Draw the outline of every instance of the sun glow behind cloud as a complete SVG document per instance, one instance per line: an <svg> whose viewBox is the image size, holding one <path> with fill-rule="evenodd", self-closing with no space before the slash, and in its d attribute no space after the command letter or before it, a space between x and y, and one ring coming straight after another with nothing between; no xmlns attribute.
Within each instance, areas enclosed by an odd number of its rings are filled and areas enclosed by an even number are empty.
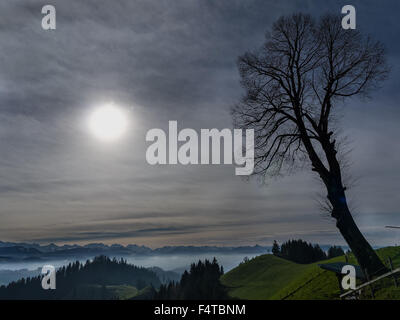
<svg viewBox="0 0 400 320"><path fill-rule="evenodd" d="M128 117L126 113L123 109L116 106L112 104L107 104L96 108L90 113L88 121L89 129L93 136L104 142L111 142L115 141L119 139L123 136L127 129L128 125Z"/></svg>

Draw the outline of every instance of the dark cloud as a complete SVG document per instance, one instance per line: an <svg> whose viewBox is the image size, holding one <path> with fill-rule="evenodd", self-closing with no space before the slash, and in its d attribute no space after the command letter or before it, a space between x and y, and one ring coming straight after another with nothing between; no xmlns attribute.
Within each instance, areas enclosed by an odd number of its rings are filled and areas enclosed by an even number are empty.
<svg viewBox="0 0 400 320"><path fill-rule="evenodd" d="M187 228L169 227L164 228L155 228L138 230L134 231L118 232L90 232L74 233L68 236L54 237L43 237L36 239L32 241L39 242L50 243L59 242L82 241L106 240L110 239L117 240L121 238L136 238L145 234L151 233L153 237L166 234L174 235L175 234L187 234L191 232Z"/></svg>

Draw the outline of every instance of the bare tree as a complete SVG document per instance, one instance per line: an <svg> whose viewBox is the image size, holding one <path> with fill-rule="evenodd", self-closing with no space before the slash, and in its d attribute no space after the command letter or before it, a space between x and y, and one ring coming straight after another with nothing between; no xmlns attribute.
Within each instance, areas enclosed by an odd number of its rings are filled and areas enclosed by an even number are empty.
<svg viewBox="0 0 400 320"><path fill-rule="evenodd" d="M336 225L357 259L361 267L368 271L369 275L375 275L385 271L385 267L356 225L348 207L342 177L342 165L337 154L339 145L336 141L338 130L334 125L333 117L338 104L343 104L350 97L367 94L377 87L387 74L385 52L382 44L361 35L357 30L343 30L339 16L325 15L316 22L308 15L296 14L278 19L262 48L254 52L249 52L239 58L239 68L243 86L247 91L241 102L232 111L236 126L243 128L253 128L255 132L255 175L275 174L288 169L299 163L310 163L311 169L317 173L326 187L331 216L336 220Z"/></svg>

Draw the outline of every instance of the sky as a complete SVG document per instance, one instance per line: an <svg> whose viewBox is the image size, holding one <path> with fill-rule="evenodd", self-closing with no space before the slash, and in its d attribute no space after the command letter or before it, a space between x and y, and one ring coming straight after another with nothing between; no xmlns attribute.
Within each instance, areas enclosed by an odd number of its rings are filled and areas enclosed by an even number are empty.
<svg viewBox="0 0 400 320"><path fill-rule="evenodd" d="M326 195L317 178L308 168L284 177L267 179L265 184L235 176L233 165L184 166L180 165L151 166L146 161L146 132L153 128L167 128L169 120L178 120L178 128L232 128L232 120L229 110L243 95L236 63L238 56L261 46L266 32L278 17L297 12L311 13L315 17L327 12L339 13L347 1L199 0L119 0L52 1L2 0L0 7L0 240L46 243L85 243L96 242L146 245L152 247L168 245L270 245L274 239L283 241L296 237L322 244L345 244L333 222L318 206L319 194ZM356 182L349 192L351 209L359 226L372 245L376 246L400 243L400 230L384 229L384 225L399 225L400 146L399 73L400 45L398 40L400 3L396 0L352 1L357 11L357 28L386 45L391 72L389 78L370 100L351 100L344 105L341 129L349 139L349 171ZM129 128L124 137L112 144L101 143L90 134L87 123L88 115L99 106L111 102L123 108L128 114ZM45 31L41 27L41 7L50 3L56 7L57 29Z"/></svg>

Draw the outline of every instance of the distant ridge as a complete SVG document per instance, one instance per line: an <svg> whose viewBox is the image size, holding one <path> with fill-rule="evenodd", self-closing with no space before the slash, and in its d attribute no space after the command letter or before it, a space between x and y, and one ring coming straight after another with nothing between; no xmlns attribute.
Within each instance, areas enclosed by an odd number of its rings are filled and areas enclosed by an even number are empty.
<svg viewBox="0 0 400 320"><path fill-rule="evenodd" d="M46 245L42 245L34 243L24 243L6 242L0 241L0 255L3 261L18 260L37 260L67 257L85 257L99 255L115 256L132 255L143 255L147 256L156 255L205 254L209 253L216 254L256 254L267 253L272 249L269 247L265 247L257 245L253 246L225 247L211 246L165 246L160 248L152 249L148 247L131 244L125 246L118 244L107 245L102 243L92 243L85 245L63 245L59 246L53 243Z"/></svg>

